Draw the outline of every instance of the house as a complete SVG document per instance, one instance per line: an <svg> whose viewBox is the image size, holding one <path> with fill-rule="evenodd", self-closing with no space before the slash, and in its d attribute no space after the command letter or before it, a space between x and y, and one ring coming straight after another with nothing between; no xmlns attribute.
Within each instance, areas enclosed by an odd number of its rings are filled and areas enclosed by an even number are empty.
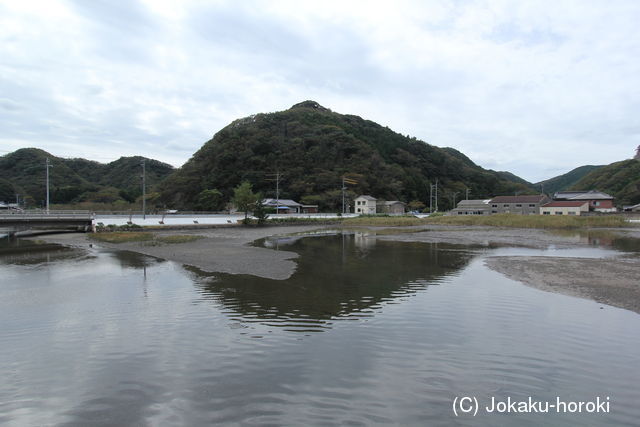
<svg viewBox="0 0 640 427"><path fill-rule="evenodd" d="M491 214L508 213L527 215L538 215L540 206L551 201L549 199L546 195L523 195L521 196L497 196L490 200Z"/></svg>
<svg viewBox="0 0 640 427"><path fill-rule="evenodd" d="M404 214L406 210L406 203L399 201L390 201L376 200L376 207L377 213L394 214Z"/></svg>
<svg viewBox="0 0 640 427"><path fill-rule="evenodd" d="M616 212L616 209L614 205L614 197L602 192L594 190L588 191L566 191L556 192L553 197L554 200L559 201L589 201L589 210L600 212Z"/></svg>
<svg viewBox="0 0 640 427"><path fill-rule="evenodd" d="M318 205L301 205L300 212L306 214L318 213L319 212Z"/></svg>
<svg viewBox="0 0 640 427"><path fill-rule="evenodd" d="M625 206L623 207L623 211L628 212L640 212L640 204L636 204L636 205Z"/></svg>
<svg viewBox="0 0 640 427"><path fill-rule="evenodd" d="M371 196L365 195L361 195L354 200L355 205L354 212L360 214L377 214L376 203L377 199Z"/></svg>
<svg viewBox="0 0 640 427"><path fill-rule="evenodd" d="M553 201L540 206L540 215L569 215L580 216L581 214L589 212L589 201Z"/></svg>
<svg viewBox="0 0 640 427"><path fill-rule="evenodd" d="M289 214L290 213L299 213L302 211L303 205L300 204L290 199L277 199L270 198L262 200L263 206L275 209L277 213Z"/></svg>
<svg viewBox="0 0 640 427"><path fill-rule="evenodd" d="M489 215L491 212L490 203L489 205L490 199L481 200L477 199L475 200L463 200L457 203L457 207L449 211L447 215Z"/></svg>

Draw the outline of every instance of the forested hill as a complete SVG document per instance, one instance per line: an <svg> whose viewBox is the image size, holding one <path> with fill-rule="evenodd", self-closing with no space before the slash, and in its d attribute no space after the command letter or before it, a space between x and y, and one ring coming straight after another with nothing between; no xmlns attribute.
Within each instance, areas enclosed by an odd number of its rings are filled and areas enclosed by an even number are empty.
<svg viewBox="0 0 640 427"><path fill-rule="evenodd" d="M500 194L532 191L525 181L481 168L457 150L439 148L416 139L404 136L371 121L352 115L337 114L313 101L304 101L285 111L256 115L234 121L216 134L182 167L174 172L162 185L161 199L169 206L180 209L197 207L200 193L205 190L218 189L228 201L234 188L245 179L266 197L275 197L275 173L282 173L280 196L319 205L324 209L334 209L340 205L342 177L346 175L358 182L349 186L350 195L368 194L378 198L408 202L416 200L428 203L430 184L439 181L440 209L451 207L454 197L460 200L468 186L471 198L482 198Z"/></svg>
<svg viewBox="0 0 640 427"><path fill-rule="evenodd" d="M148 191L152 191L155 185L165 178L174 170L172 166L158 161L141 157L123 157L108 164L82 159L67 159L57 157L37 148L24 148L0 157L0 201L15 201L17 194L32 207L39 207L46 197L45 182L45 159L50 158L50 201L57 204L87 201L91 202L112 203L118 201L131 202L141 195L141 177L142 171L140 163L143 158L146 162L146 179Z"/></svg>
<svg viewBox="0 0 640 427"><path fill-rule="evenodd" d="M605 192L615 197L615 204L619 206L626 205L632 205L640 203L640 160L631 159L617 162L599 168L590 172L573 185L570 189L577 190L589 190L593 189Z"/></svg>
<svg viewBox="0 0 640 427"><path fill-rule="evenodd" d="M574 169L564 174L537 183L534 185L538 188L544 187L544 192L551 195L556 192L566 190L574 185L587 174L603 166L586 165Z"/></svg>

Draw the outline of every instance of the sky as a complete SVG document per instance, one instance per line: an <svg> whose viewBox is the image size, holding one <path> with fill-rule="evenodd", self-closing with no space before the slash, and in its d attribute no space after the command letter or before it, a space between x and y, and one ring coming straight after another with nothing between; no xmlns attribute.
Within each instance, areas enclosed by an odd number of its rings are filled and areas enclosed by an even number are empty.
<svg viewBox="0 0 640 427"><path fill-rule="evenodd" d="M605 164L633 157L640 141L640 2L587 0L477 1L448 0L406 1L292 1L42 0L0 0L0 156L23 147L38 147L60 157L80 157L106 162L125 156L141 155L180 166L217 132L233 120L254 114L286 110L300 101L313 100L338 113L358 115L436 146L456 148L485 168L509 171L533 183L587 164Z"/></svg>

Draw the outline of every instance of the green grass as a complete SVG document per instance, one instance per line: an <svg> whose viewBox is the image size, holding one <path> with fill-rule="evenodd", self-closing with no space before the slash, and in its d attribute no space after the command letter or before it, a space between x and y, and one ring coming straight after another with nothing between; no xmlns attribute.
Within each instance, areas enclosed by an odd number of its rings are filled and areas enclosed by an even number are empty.
<svg viewBox="0 0 640 427"><path fill-rule="evenodd" d="M342 217L330 218L316 218L294 217L290 217L286 218L269 218L266 220L266 224L295 224L302 223L300 224L319 223L338 223L342 221ZM255 224L257 222L255 220L251 220L251 224Z"/></svg>
<svg viewBox="0 0 640 427"><path fill-rule="evenodd" d="M461 216L447 216L425 219L425 224L468 225L476 225L502 227L525 228L550 229L577 229L581 228L628 227L632 225L625 221L624 217L616 215L598 216L558 216L502 214L494 214L496 215L478 216L473 216L469 215Z"/></svg>
<svg viewBox="0 0 640 427"><path fill-rule="evenodd" d="M185 243L201 239L204 236L194 235L178 235L156 236L152 233L148 232L105 232L101 233L95 233L90 236L91 239L101 242L118 244L122 243L139 242L144 242L151 245L162 244L174 244Z"/></svg>
<svg viewBox="0 0 640 427"><path fill-rule="evenodd" d="M359 216L361 217L345 218L342 222L343 225L348 226L403 226L424 225L429 223L425 218L419 218L411 216Z"/></svg>

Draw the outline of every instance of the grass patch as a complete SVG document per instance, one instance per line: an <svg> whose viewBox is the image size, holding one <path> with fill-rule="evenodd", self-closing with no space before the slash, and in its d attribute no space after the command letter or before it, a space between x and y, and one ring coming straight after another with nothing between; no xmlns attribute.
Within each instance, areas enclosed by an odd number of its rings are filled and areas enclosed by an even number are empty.
<svg viewBox="0 0 640 427"><path fill-rule="evenodd" d="M143 242L153 240L153 234L148 232L110 232L108 233L94 233L90 235L90 238L97 241L109 243L116 243Z"/></svg>
<svg viewBox="0 0 640 427"><path fill-rule="evenodd" d="M323 223L339 223L344 219L340 217L325 218L323 217L313 218L315 217L288 217L286 218L268 218L266 221L267 224L296 224ZM252 225L258 222L254 220L251 220Z"/></svg>
<svg viewBox="0 0 640 427"><path fill-rule="evenodd" d="M143 242L147 245L153 246L161 244L170 244L185 243L197 240L203 238L203 236L195 235L179 235L157 236L149 232L106 232L102 233L95 233L89 236L92 239L100 242L120 244L119 243Z"/></svg>
<svg viewBox="0 0 640 427"><path fill-rule="evenodd" d="M556 229L604 228L607 227L618 228L631 226L623 216L616 215L598 216L561 216L503 214L494 214L496 215L476 216L467 215L463 216L446 216L426 219L423 223L432 224L461 225L474 225L519 228Z"/></svg>
<svg viewBox="0 0 640 427"><path fill-rule="evenodd" d="M166 236L156 236L156 240L162 243L169 244L173 244L186 243L198 240L204 238L204 236L196 235L168 235Z"/></svg>
<svg viewBox="0 0 640 427"><path fill-rule="evenodd" d="M346 226L403 226L424 225L429 223L426 218L419 218L411 216L359 216L361 217L345 218L341 223Z"/></svg>

